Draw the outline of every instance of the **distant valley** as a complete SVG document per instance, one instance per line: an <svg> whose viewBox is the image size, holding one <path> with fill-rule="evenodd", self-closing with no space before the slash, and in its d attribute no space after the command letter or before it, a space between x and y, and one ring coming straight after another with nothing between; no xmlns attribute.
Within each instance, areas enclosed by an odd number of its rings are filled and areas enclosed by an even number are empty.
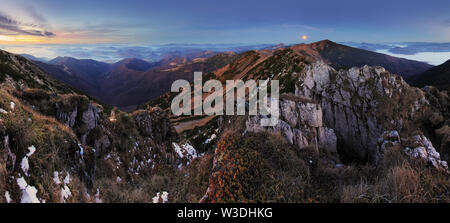
<svg viewBox="0 0 450 223"><path fill-rule="evenodd" d="M234 49L234 51L220 52L210 51L190 50L183 53L176 51L164 55L163 59L153 62L135 58L127 58L114 63L107 63L89 59L77 59L69 57L58 57L47 62L28 56L32 60L45 71L55 78L107 104L113 105L128 111L133 110L139 105L156 98L170 90L171 83L178 79L192 80L194 71L201 71L205 74L215 71L230 63L241 55L249 52L239 53L247 48L243 47ZM310 60L322 59L337 69L343 68L347 69L354 66L375 65L382 66L391 72L398 74L405 78L421 73L431 68L431 65L421 62L404 59L338 44L328 40L324 40L316 43L287 46L283 45L261 46L253 51L261 55L271 55L278 50L288 48L292 50L298 55Z"/></svg>
<svg viewBox="0 0 450 223"><path fill-rule="evenodd" d="M113 105L125 110L131 110L141 103L146 102L168 91L173 81L180 79L193 80L193 71L211 72L224 66L230 62L235 56L234 52L218 53L208 51L182 57L169 57L160 61L151 63L140 59L132 58L128 58L112 64L86 59L81 60L68 57L58 57L46 63L45 62L35 61L36 64L55 78L108 104Z"/></svg>

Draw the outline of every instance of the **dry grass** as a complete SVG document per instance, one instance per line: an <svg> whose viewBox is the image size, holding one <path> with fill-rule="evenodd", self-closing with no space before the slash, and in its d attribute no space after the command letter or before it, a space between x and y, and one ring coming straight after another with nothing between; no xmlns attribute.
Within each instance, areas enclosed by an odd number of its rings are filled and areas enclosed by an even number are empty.
<svg viewBox="0 0 450 223"><path fill-rule="evenodd" d="M405 156L399 148L395 148L388 151L381 163L373 175L368 175L360 180L358 184L349 184L344 186L341 193L341 202L368 202L372 203L376 202L401 203L416 203L439 202L450 202L450 195L448 191L450 187L450 179L449 174L444 171L437 170L428 166L422 160L413 160Z"/></svg>
<svg viewBox="0 0 450 223"><path fill-rule="evenodd" d="M216 117L214 116L208 116L208 117L201 119L197 120L193 120L184 122L180 122L175 126L175 130L179 133L184 132L184 131L194 129L194 128L199 126L203 126L210 121Z"/></svg>
<svg viewBox="0 0 450 223"><path fill-rule="evenodd" d="M37 149L34 154L28 158L30 168L28 174L25 178L28 184L33 185L38 191L38 197L47 202L60 202L60 186L53 183L53 171L66 172L70 172L74 171L77 165L75 164L74 153L78 149L75 135L71 129L52 118L44 116L25 106L8 92L2 89L0 92L0 107L9 109L9 113L0 115L1 120L0 125L0 137L3 145L4 136L9 136L9 142L8 146L17 157L16 166L6 167L4 150L2 150L0 166L0 178L6 182L1 182L0 191L3 195L7 189L15 201L20 200L20 191L14 183L9 182L12 177L24 176L19 163L28 152L28 147L33 146ZM13 110L9 106L12 101L15 105Z"/></svg>

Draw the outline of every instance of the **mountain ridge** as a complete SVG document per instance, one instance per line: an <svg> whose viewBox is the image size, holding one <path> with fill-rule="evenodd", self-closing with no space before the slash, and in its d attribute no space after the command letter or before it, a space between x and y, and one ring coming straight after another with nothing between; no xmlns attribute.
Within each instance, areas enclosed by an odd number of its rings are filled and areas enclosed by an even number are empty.
<svg viewBox="0 0 450 223"><path fill-rule="evenodd" d="M431 85L436 87L440 89L441 90L445 90L450 91L450 59L448 60L442 64L434 67L422 73L415 76L414 76L408 80L412 85L419 87L424 87L428 85Z"/></svg>
<svg viewBox="0 0 450 223"><path fill-rule="evenodd" d="M208 72L212 71L210 67L217 69L226 64L230 59L234 57L234 53L229 52L219 53L209 51L192 53L181 57L168 57L160 61L154 62L149 62L135 58L126 58L115 63L111 64L88 59L79 60L71 57L58 57L47 63L36 61L35 63L57 79L85 92L94 97L106 103L114 105L123 108L130 107L135 107L139 104L150 100L170 89L170 84L177 79L185 79L192 80L191 74L195 71L201 71ZM146 84L148 86L140 86Z"/></svg>
<svg viewBox="0 0 450 223"><path fill-rule="evenodd" d="M177 78L192 81L193 71L214 72L219 72L233 60L222 61L221 66L212 65L214 69L203 66L209 64L215 64L210 60L214 60L216 55L223 57L234 58L234 53L230 52L219 53L207 50L205 51L195 51L191 53L185 53L181 56L175 56L181 53L167 54L162 60L154 62L148 62L144 60L135 58L126 58L115 63L111 64L88 59L77 59L69 57L57 57L49 62L53 67L42 62L36 62L42 68L59 80L79 89L104 102L122 108L129 109L158 97L170 89L170 82ZM424 63L403 59L338 44L329 40L324 40L308 44L300 44L289 46L282 44L268 47L255 51L260 62L276 52L287 49L291 49L300 56L310 61L324 60L336 68L349 68L354 66L375 65L380 65L392 72L407 77L416 73L424 71L433 66ZM251 55L245 52L238 55ZM240 76L233 75L235 79ZM192 74L187 73L191 69Z"/></svg>
<svg viewBox="0 0 450 223"><path fill-rule="evenodd" d="M373 66L377 65L384 67L391 72L398 74L405 78L421 73L433 66L423 62L415 61L391 56L366 50L339 44L329 40L324 40L308 44L299 44L290 47L292 49L308 57L311 57L315 59L321 59L329 63L336 68L348 68L356 66L362 66L366 65Z"/></svg>

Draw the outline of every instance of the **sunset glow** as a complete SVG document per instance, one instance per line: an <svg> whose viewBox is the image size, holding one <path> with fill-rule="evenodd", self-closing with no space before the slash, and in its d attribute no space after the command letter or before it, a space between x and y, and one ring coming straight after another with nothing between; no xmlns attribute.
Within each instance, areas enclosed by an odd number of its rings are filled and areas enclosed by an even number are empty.
<svg viewBox="0 0 450 223"><path fill-rule="evenodd" d="M21 36L0 36L0 43L7 44L33 44L48 43L52 43L56 40L41 37L29 36L23 35L19 35Z"/></svg>
<svg viewBox="0 0 450 223"><path fill-rule="evenodd" d="M2 41L6 41L11 42L9 41L14 41L14 38L7 36L0 35L0 43Z"/></svg>

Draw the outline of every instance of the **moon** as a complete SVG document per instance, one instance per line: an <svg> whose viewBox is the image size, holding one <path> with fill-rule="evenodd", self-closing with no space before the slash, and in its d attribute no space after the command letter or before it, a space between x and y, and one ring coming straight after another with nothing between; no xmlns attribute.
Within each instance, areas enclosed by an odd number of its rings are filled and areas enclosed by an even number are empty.
<svg viewBox="0 0 450 223"><path fill-rule="evenodd" d="M307 40L308 37L305 35L303 35L301 36L302 40Z"/></svg>

